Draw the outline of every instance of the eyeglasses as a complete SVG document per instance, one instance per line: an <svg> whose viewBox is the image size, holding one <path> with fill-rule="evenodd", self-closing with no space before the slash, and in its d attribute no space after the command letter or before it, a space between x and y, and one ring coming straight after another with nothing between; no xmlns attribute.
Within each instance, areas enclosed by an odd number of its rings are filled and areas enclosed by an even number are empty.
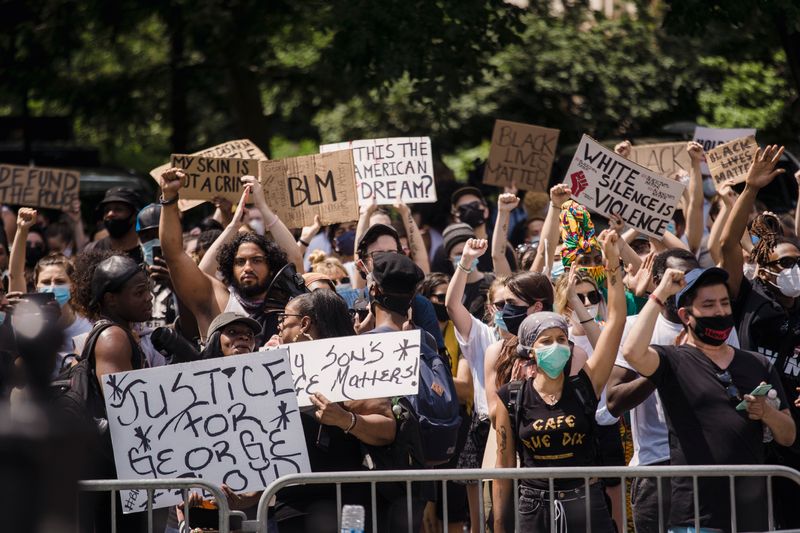
<svg viewBox="0 0 800 533"><path fill-rule="evenodd" d="M577 295L582 301L586 305L594 305L599 303L601 299L601 296L598 290L594 290L587 293L577 293Z"/></svg>
<svg viewBox="0 0 800 533"><path fill-rule="evenodd" d="M299 314L283 313L279 313L277 314L278 324L280 325L284 323L286 317L300 317L304 316Z"/></svg>
<svg viewBox="0 0 800 533"><path fill-rule="evenodd" d="M241 257L236 257L234 260L234 265L237 267L244 267L247 263L249 261L251 265L256 266L266 265L266 256L253 256L245 258Z"/></svg>
<svg viewBox="0 0 800 533"><path fill-rule="evenodd" d="M743 401L741 395L738 389L733 382L730 374L728 370L715 374L717 379L726 387L726 392L729 398L729 399L739 402Z"/></svg>
<svg viewBox="0 0 800 533"><path fill-rule="evenodd" d="M774 261L767 263L767 266L772 266L777 265L784 269L789 269L795 266L800 266L800 257L782 257Z"/></svg>

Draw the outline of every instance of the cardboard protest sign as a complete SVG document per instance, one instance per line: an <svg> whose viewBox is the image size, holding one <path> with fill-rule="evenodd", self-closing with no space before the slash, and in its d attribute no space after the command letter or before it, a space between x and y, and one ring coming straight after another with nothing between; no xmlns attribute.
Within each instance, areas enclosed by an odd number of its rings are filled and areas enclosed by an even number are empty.
<svg viewBox="0 0 800 533"><path fill-rule="evenodd" d="M230 141L190 154L191 156L210 157L221 157L245 159L268 160L267 156L254 144L248 139L239 139ZM180 211L185 211L205 202L205 200L196 200L180 199L178 203ZM150 171L150 175L156 182L160 184L160 175L171 166L169 162Z"/></svg>
<svg viewBox="0 0 800 533"><path fill-rule="evenodd" d="M493 132L491 148L485 168L483 183L504 187L514 185L519 189L524 190L547 191L551 170L555 156L559 130L532 125L501 120L496 120Z"/></svg>
<svg viewBox="0 0 800 533"><path fill-rule="evenodd" d="M183 169L186 175L180 193L181 198L192 200L208 200L218 197L226 198L235 204L240 200L243 187L241 177L247 175L257 175L258 169L258 161L249 159L219 158L175 154L171 155L171 166Z"/></svg>
<svg viewBox="0 0 800 533"><path fill-rule="evenodd" d="M351 149L333 152L297 157L280 160L264 161L259 162L260 180L271 208L289 228L298 228L312 224L316 215L320 215L322 226L340 222L347 222L357 220L359 215L352 154Z"/></svg>
<svg viewBox="0 0 800 533"><path fill-rule="evenodd" d="M587 208L604 216L618 214L627 225L646 235L660 239L670 222L685 187L682 183L664 178L604 147L588 136L584 134L567 172L565 183L571 187L572 197Z"/></svg>
<svg viewBox="0 0 800 533"><path fill-rule="evenodd" d="M0 204L16 205L66 210L71 209L71 203L79 198L80 180L80 173L76 171L55 168L11 165L0 164Z"/></svg>
<svg viewBox="0 0 800 533"><path fill-rule="evenodd" d="M706 158L711 176L717 189L727 182L740 183L745 180L756 153L758 145L754 136L747 136L717 146L706 153Z"/></svg>
<svg viewBox="0 0 800 533"><path fill-rule="evenodd" d="M710 128L697 126L695 130L693 140L702 145L704 152L708 152L716 146L738 138L756 135L756 128ZM706 160L701 163L701 172L705 175L709 175L710 173Z"/></svg>
<svg viewBox="0 0 800 533"><path fill-rule="evenodd" d="M273 480L287 474L311 471L286 349L279 349L264 353L247 354L105 375L103 379L104 393L118 479L135 479L199 477L217 484L226 484L236 492L262 490ZM123 513L146 510L146 491L120 491ZM154 493L153 508L167 507L183 501L179 493L159 490Z"/></svg>
<svg viewBox="0 0 800 533"><path fill-rule="evenodd" d="M331 402L400 396L417 394L419 385L419 362L421 350L421 335L419 330L385 333L324 339L279 346L288 350L299 407L312 405L308 397L315 392L321 393Z"/></svg>
<svg viewBox="0 0 800 533"><path fill-rule="evenodd" d="M407 204L416 203L432 203L437 201L434 179L431 142L429 137L404 137L394 138L363 140L330 144L320 146L320 154L340 150L352 149L357 190L360 204L368 204L374 198L378 204L393 204L399 200Z"/></svg>
<svg viewBox="0 0 800 533"><path fill-rule="evenodd" d="M633 145L629 159L634 162L664 177L669 177L674 173L680 171L686 171L687 173L691 171L691 159L687 150L687 143L683 142L675 142L673 143L663 143L644 145Z"/></svg>

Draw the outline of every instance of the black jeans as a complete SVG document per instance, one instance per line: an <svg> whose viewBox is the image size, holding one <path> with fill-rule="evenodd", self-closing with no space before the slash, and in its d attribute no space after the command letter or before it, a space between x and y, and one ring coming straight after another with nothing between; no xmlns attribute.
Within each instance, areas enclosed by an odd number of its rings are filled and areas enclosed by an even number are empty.
<svg viewBox="0 0 800 533"><path fill-rule="evenodd" d="M586 495L584 485L578 488L564 491L554 490L554 505L556 532L573 531L587 531ZM550 512L549 491L536 489L521 485L520 490L519 510L520 518L520 531L531 532L550 532ZM602 484L596 483L590 485L590 504L589 517L592 533L615 533L615 528L606 502Z"/></svg>
<svg viewBox="0 0 800 533"><path fill-rule="evenodd" d="M658 491L657 478L634 478L631 483L631 500L634 525L636 533L659 533ZM671 484L669 478L662 478L661 483L662 512L664 528L666 530L669 520L671 493ZM661 466L670 464L669 459L649 466Z"/></svg>

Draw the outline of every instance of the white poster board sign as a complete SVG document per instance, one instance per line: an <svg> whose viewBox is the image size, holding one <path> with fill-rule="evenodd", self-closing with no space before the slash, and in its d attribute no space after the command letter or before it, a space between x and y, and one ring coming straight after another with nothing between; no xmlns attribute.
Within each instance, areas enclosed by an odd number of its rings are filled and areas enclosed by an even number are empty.
<svg viewBox="0 0 800 533"><path fill-rule="evenodd" d="M421 330L413 330L333 338L288 344L278 347L288 351L299 407L312 406L308 396L314 393L320 393L333 402L391 397L417 394L419 385L419 364L421 349Z"/></svg>
<svg viewBox="0 0 800 533"><path fill-rule="evenodd" d="M254 353L105 375L102 379L118 479L137 479L198 477L220 485L224 483L236 492L261 490L278 477L288 474L311 471L286 349L279 349L265 353ZM120 491L123 513L146 510L146 491ZM167 507L182 502L180 491L159 491L154 492L153 508Z"/></svg>
<svg viewBox="0 0 800 533"><path fill-rule="evenodd" d="M431 141L429 137L400 137L392 138L361 140L323 145L320 146L320 153L352 149L358 195L360 205L370 204L374 198L379 205L391 205L400 200L406 204L417 203L432 203L437 201L434 177Z"/></svg>
<svg viewBox="0 0 800 533"><path fill-rule="evenodd" d="M716 128L702 127L698 126L695 130L693 140L702 145L704 152L707 152L719 145L741 137L756 136L756 128ZM704 157L704 159L701 163L701 172L705 175L710 175L710 171Z"/></svg>
<svg viewBox="0 0 800 533"><path fill-rule="evenodd" d="M571 187L572 197L592 211L607 217L612 214L618 214L627 225L645 235L661 239L671 219L685 187L680 182L664 178L604 147L587 135L583 136L567 172L565 183Z"/></svg>

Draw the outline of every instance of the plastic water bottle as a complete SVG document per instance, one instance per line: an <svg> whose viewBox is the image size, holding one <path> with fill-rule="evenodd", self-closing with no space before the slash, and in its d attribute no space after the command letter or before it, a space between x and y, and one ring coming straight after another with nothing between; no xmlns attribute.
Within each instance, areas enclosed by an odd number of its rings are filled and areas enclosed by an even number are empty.
<svg viewBox="0 0 800 533"><path fill-rule="evenodd" d="M365 511L364 507L360 505L344 505L341 513L342 519L340 533L364 533Z"/></svg>
<svg viewBox="0 0 800 533"><path fill-rule="evenodd" d="M780 401L777 397L777 392L774 388L768 391L766 401L771 403L774 408L778 409L780 405ZM762 439L764 443L773 441L773 435L769 427L765 423L763 426L763 439Z"/></svg>

